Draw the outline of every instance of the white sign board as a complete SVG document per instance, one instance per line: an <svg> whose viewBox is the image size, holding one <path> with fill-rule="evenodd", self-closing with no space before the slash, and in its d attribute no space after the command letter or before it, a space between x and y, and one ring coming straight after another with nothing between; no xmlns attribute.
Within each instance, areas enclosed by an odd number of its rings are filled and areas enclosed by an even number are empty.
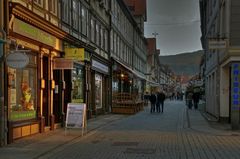
<svg viewBox="0 0 240 159"><path fill-rule="evenodd" d="M209 49L225 49L227 47L227 43L226 40L209 40L208 45L209 45Z"/></svg>
<svg viewBox="0 0 240 159"><path fill-rule="evenodd" d="M29 63L29 58L25 53L17 52L13 52L15 53L11 53L7 55L5 60L8 67L14 68L16 69L20 69L26 67Z"/></svg>
<svg viewBox="0 0 240 159"><path fill-rule="evenodd" d="M86 105L83 103L68 103L67 107L66 124L66 128L83 128L85 127L86 117Z"/></svg>

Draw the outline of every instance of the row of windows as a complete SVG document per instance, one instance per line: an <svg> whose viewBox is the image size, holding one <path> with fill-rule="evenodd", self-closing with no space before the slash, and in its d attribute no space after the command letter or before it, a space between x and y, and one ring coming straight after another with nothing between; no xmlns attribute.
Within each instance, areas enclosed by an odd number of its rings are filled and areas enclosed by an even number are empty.
<svg viewBox="0 0 240 159"><path fill-rule="evenodd" d="M112 22L126 39L131 45L133 42L133 27L131 23L125 15L118 4L119 3L115 0L112 0L112 5L111 9L112 15Z"/></svg>
<svg viewBox="0 0 240 159"><path fill-rule="evenodd" d="M54 14L57 15L58 0L49 0L45 2L45 6L47 6L48 10L49 11ZM43 8L44 8L44 1L42 0L33 0L34 3ZM46 3L47 2L49 3Z"/></svg>
<svg viewBox="0 0 240 159"><path fill-rule="evenodd" d="M89 38L91 42L95 44L102 49L106 51L108 50L109 32L106 26L105 26L95 17L90 15L87 8L85 6L80 0L71 0L73 1L65 0L60 0L61 8L61 12L62 22L69 25L74 30ZM122 11L116 0L112 0L112 21L118 29L122 35L121 37L116 33L112 32L110 36L110 44L111 52L121 59L127 63L131 65L133 64L133 49L131 48L133 45L133 39L135 39L135 45L142 51L138 51L138 55L140 53L141 58L144 58L145 51L144 44L142 37L135 32L135 37L133 37L134 33L132 24ZM139 70L143 70L144 62L137 56L134 60L135 67ZM57 13L57 6L58 0L49 0L49 9ZM43 0L35 0L33 1L39 5L43 5ZM108 6L108 0L102 0L102 1L106 9ZM121 38L124 37L124 39Z"/></svg>
<svg viewBox="0 0 240 159"><path fill-rule="evenodd" d="M111 53L115 55L117 57L121 59L125 62L129 64L130 65L132 65L132 54L133 54L132 50L119 36L116 32L111 31L110 38L111 39L110 44Z"/></svg>
<svg viewBox="0 0 240 159"><path fill-rule="evenodd" d="M140 56L135 56L134 61L134 67L139 71L146 72L146 65L143 60L138 57Z"/></svg>
<svg viewBox="0 0 240 159"><path fill-rule="evenodd" d="M91 31L90 29L91 38L90 36L91 41L103 49L107 51L108 49L108 31L106 27L102 25L99 21L92 16L91 19Z"/></svg>
<svg viewBox="0 0 240 159"><path fill-rule="evenodd" d="M73 3L69 3L69 0L62 0L62 21L72 26L75 31L79 31L80 32L84 35L87 36L88 32L88 11L86 7L78 0L74 0L70 1Z"/></svg>

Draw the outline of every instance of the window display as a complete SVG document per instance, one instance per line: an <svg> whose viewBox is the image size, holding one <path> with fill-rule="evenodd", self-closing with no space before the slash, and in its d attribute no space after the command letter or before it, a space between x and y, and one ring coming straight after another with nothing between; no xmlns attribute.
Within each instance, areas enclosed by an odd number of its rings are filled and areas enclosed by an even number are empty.
<svg viewBox="0 0 240 159"><path fill-rule="evenodd" d="M72 102L75 103L83 103L84 101L84 94L83 90L84 82L84 72L82 68L80 67L75 67L75 68L72 72Z"/></svg>
<svg viewBox="0 0 240 159"><path fill-rule="evenodd" d="M30 58L30 63L26 68L22 69L16 69L8 68L8 84L9 96L10 120L14 121L30 119L35 118L36 116L37 85L37 72L36 61L36 57L32 55L28 55Z"/></svg>
<svg viewBox="0 0 240 159"><path fill-rule="evenodd" d="M98 74L95 74L95 101L96 107L97 109L102 108L102 76Z"/></svg>

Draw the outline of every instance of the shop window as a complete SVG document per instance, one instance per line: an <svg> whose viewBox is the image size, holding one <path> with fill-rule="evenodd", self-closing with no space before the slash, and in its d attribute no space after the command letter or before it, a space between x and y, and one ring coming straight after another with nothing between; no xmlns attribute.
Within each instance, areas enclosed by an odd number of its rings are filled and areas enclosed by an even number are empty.
<svg viewBox="0 0 240 159"><path fill-rule="evenodd" d="M96 107L97 109L101 109L102 107L102 76L98 74L95 74L95 101Z"/></svg>
<svg viewBox="0 0 240 159"><path fill-rule="evenodd" d="M36 118L36 114L37 94L37 73L36 60L36 56L30 55L29 53L30 63L27 67L26 67L22 69L15 69L9 68L8 71L8 77L9 103L9 107L10 111L9 120L14 121L18 121L23 120L32 119Z"/></svg>
<svg viewBox="0 0 240 159"><path fill-rule="evenodd" d="M72 102L75 103L84 103L84 72L83 68L79 67L75 67L75 68L72 72Z"/></svg>

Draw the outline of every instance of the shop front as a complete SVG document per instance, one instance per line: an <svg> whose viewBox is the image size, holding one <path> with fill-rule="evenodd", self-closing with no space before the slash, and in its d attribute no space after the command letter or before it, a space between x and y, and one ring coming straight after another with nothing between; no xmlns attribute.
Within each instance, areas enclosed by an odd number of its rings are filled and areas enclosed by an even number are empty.
<svg viewBox="0 0 240 159"><path fill-rule="evenodd" d="M127 114L134 114L138 112L143 109L143 105L144 105L142 98L142 90L144 87L144 81L138 76L137 72L136 72L121 62L117 60L114 60L112 72L112 112L114 113Z"/></svg>
<svg viewBox="0 0 240 159"><path fill-rule="evenodd" d="M6 60L6 71L7 78L5 82L7 84L6 93L7 100L6 103L8 107L8 143L11 143L15 139L45 131L54 129L55 120L54 111L55 107L59 107L60 103L61 102L53 104L53 98L55 87L55 80L60 78L59 73L53 74L53 61L55 57L61 57L62 47L61 40L46 31L47 28L40 29L36 27L28 21L26 21L27 17L23 18L17 14L11 18L11 25L8 39L13 42L9 46L9 50L5 55L10 58ZM20 54L22 56L26 56L26 64L23 68L15 67L20 65L14 63L21 62L24 59L19 60ZM19 56L12 56L15 54Z"/></svg>
<svg viewBox="0 0 240 159"><path fill-rule="evenodd" d="M92 105L91 109L92 115L97 115L106 113L110 111L110 95L111 93L110 88L109 65L107 62L107 61L100 60L97 58L92 58L91 66L92 72L92 76L91 74L92 79L91 86L92 86L91 91L92 100L91 101Z"/></svg>
<svg viewBox="0 0 240 159"><path fill-rule="evenodd" d="M122 64L118 62L114 61L113 65L112 74L112 92L113 96L118 93L124 93L122 92L129 93L133 93L133 75L130 70L132 69L127 69L128 67L123 64Z"/></svg>

